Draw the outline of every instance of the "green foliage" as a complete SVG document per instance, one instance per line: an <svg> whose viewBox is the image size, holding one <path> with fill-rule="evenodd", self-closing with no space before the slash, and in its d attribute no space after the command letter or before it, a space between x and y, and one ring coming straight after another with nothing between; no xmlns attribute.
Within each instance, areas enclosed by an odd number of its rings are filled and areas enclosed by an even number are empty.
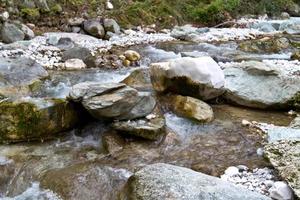
<svg viewBox="0 0 300 200"><path fill-rule="evenodd" d="M35 20L39 18L40 17L40 13L38 8L22 8L21 11L21 15L26 18L30 20Z"/></svg>

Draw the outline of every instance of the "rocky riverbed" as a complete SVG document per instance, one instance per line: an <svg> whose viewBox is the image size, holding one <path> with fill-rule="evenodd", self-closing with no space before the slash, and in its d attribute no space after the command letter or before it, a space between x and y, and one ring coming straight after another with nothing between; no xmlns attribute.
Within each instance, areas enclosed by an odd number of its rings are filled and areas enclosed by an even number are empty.
<svg viewBox="0 0 300 200"><path fill-rule="evenodd" d="M147 29L123 30L113 21L106 22L77 19L70 20L68 26L80 28L79 33L53 32L25 39L24 30L7 18L4 23L23 38L4 40L0 47L0 199L108 199L179 199L268 199L285 200L299 198L299 119L296 114L299 107L300 78L299 43L299 18L282 20L239 20L236 26L231 28L198 28L187 25L170 30L156 31Z"/></svg>

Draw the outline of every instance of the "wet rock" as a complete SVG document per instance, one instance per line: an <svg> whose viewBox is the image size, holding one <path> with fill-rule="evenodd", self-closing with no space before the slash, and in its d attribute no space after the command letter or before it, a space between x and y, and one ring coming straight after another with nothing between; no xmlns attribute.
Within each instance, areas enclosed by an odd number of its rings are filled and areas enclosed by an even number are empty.
<svg viewBox="0 0 300 200"><path fill-rule="evenodd" d="M70 98L75 101L81 101L83 105L93 117L100 119L106 118L121 119L132 119L145 116L151 113L156 103L154 99L150 93L145 93L139 92L133 88L129 87L124 84L118 83L103 84L94 82L84 82L74 86L70 94Z"/></svg>
<svg viewBox="0 0 300 200"><path fill-rule="evenodd" d="M266 52L271 53L277 53L290 47L290 42L287 38L281 37L270 38L266 37L267 38L261 38L263 39L245 41L240 43L239 45L239 49L246 52L257 53L262 53Z"/></svg>
<svg viewBox="0 0 300 200"><path fill-rule="evenodd" d="M212 199L227 200L245 199L252 200L257 200L270 199L270 198L240 187L235 186L228 182L223 181L217 178L193 171L189 169L171 165L158 163L144 167L144 168L134 174L129 180L127 184L127 188L130 192L127 199L153 200L166 199L175 199L177 200L182 199L197 200L201 199L206 200ZM124 194L121 199L126 199Z"/></svg>
<svg viewBox="0 0 300 200"><path fill-rule="evenodd" d="M146 68L140 68L135 70L127 77L121 82L124 83L136 89L143 90L151 90L152 88L150 76L150 71L148 67Z"/></svg>
<svg viewBox="0 0 300 200"><path fill-rule="evenodd" d="M177 115L199 121L200 123L210 122L213 120L214 116L212 108L209 105L202 101L191 97L185 96L175 95L171 95L169 100L171 101L171 108Z"/></svg>
<svg viewBox="0 0 300 200"><path fill-rule="evenodd" d="M117 152L122 150L125 144L125 141L123 137L116 132L114 131L111 131L104 133L102 139L102 143L103 147L108 153L113 154Z"/></svg>
<svg viewBox="0 0 300 200"><path fill-rule="evenodd" d="M56 44L54 45L57 47L62 50L67 50L72 48L76 45L75 44L72 40L71 38L67 37L62 37L58 39Z"/></svg>
<svg viewBox="0 0 300 200"><path fill-rule="evenodd" d="M3 26L2 27L1 33L1 37L4 43L12 43L18 41L26 39L25 38L25 34L14 24L10 24L12 23L5 22Z"/></svg>
<svg viewBox="0 0 300 200"><path fill-rule="evenodd" d="M86 20L85 22L84 20L83 26L84 30L91 35L97 38L103 39L105 36L105 32L104 28L98 20Z"/></svg>
<svg viewBox="0 0 300 200"><path fill-rule="evenodd" d="M1 123L0 128L0 142L14 142L34 140L44 140L49 138L53 138L56 134L74 127L78 121L78 114L74 106L64 100L60 99L44 99L24 98L19 100L11 101L4 101L0 103L0 119Z"/></svg>
<svg viewBox="0 0 300 200"><path fill-rule="evenodd" d="M112 126L113 128L121 133L124 133L132 135L151 140L157 140L161 138L166 134L165 129L165 120L163 117L159 116L155 116L155 118L149 119L139 119L127 121L118 121L113 123Z"/></svg>
<svg viewBox="0 0 300 200"><path fill-rule="evenodd" d="M32 84L39 80L48 76L47 72L41 65L37 63L33 60L28 58L1 58L0 63L0 88L2 87L23 86L27 86Z"/></svg>
<svg viewBox="0 0 300 200"><path fill-rule="evenodd" d="M120 34L121 32L120 27L117 22L113 19L104 19L103 25L106 32L111 32L116 34Z"/></svg>
<svg viewBox="0 0 300 200"><path fill-rule="evenodd" d="M270 189L270 197L277 200L289 200L293 199L293 192L289 186L284 182L280 181L276 182L275 182L273 186Z"/></svg>
<svg viewBox="0 0 300 200"><path fill-rule="evenodd" d="M224 75L219 65L210 57L192 58L186 57L172 60L168 62L159 63L155 63L151 64L150 71L151 79L153 87L156 91L160 92L171 91L178 94L190 96L206 100L212 99L217 97L223 94L224 80Z"/></svg>
<svg viewBox="0 0 300 200"><path fill-rule="evenodd" d="M60 169L55 169L47 171L41 178L41 184L43 188L49 189L60 195L64 199L99 199L100 196L102 200L103 199L117 199L117 194L125 184L128 178L132 173L124 169L117 169L109 167L97 165L96 163L83 163L73 165Z"/></svg>
<svg viewBox="0 0 300 200"><path fill-rule="evenodd" d="M68 59L70 60L66 60L65 65L65 69L68 70L76 70L85 69L86 67L86 65L82 60L78 59Z"/></svg>
<svg viewBox="0 0 300 200"><path fill-rule="evenodd" d="M274 167L279 173L280 177L282 177L288 184L293 190L295 194L299 199L300 195L300 172L299 174L300 162L299 156L300 148L300 140L298 139L296 140L284 140L277 142L272 143L265 146L265 156L269 159L271 163ZM282 197L290 194L286 186L282 186L281 182L276 189L281 189L278 191L274 190L274 197Z"/></svg>
<svg viewBox="0 0 300 200"><path fill-rule="evenodd" d="M255 75L278 75L279 73L275 68L262 62L256 61L247 61L242 63L242 68L250 74Z"/></svg>
<svg viewBox="0 0 300 200"><path fill-rule="evenodd" d="M300 79L294 76L287 76L280 73L276 76L272 69L255 68L251 68L251 71L255 70L256 73L249 73L249 69L247 70L241 68L243 67L233 67L224 68L225 80L225 87L227 92L225 93L224 97L230 101L237 104L249 107L265 109L266 108L273 108L277 109L282 108L287 108L297 106L298 93L300 90Z"/></svg>

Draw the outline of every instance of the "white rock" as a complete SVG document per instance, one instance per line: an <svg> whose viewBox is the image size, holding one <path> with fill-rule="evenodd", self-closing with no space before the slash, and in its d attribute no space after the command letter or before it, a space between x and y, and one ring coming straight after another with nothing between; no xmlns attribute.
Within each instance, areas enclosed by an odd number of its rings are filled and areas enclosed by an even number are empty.
<svg viewBox="0 0 300 200"><path fill-rule="evenodd" d="M251 124L252 123L248 121L244 119L243 121L242 119L242 125L245 126L250 126Z"/></svg>
<svg viewBox="0 0 300 200"><path fill-rule="evenodd" d="M275 182L273 187L269 189L270 193L270 197L277 200L289 200L293 199L293 194L292 190L287 184L287 183L280 181L276 182Z"/></svg>
<svg viewBox="0 0 300 200"><path fill-rule="evenodd" d="M107 1L106 4L106 9L110 10L114 9L114 8L113 4L109 1Z"/></svg>
<svg viewBox="0 0 300 200"><path fill-rule="evenodd" d="M70 59L65 62L65 66L66 70L77 70L86 68L86 64L80 59Z"/></svg>
<svg viewBox="0 0 300 200"><path fill-rule="evenodd" d="M3 21L7 21L9 18L9 13L6 11L0 14L0 19Z"/></svg>
<svg viewBox="0 0 300 200"><path fill-rule="evenodd" d="M239 169L236 167L232 166L228 168L225 170L225 175L231 176L235 176L239 174Z"/></svg>

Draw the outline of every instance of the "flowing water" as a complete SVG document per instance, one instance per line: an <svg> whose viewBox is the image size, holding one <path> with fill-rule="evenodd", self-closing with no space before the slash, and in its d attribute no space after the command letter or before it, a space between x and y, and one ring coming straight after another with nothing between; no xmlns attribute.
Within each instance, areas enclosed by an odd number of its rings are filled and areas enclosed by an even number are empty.
<svg viewBox="0 0 300 200"><path fill-rule="evenodd" d="M124 185L129 176L136 170L148 164L160 162L169 163L187 167L202 172L216 176L221 175L228 166L244 164L250 168L271 166L264 158L257 154L257 150L262 147L262 136L252 132L240 123L243 119L280 125L288 125L292 119L287 113L254 110L226 105L212 105L215 115L215 120L207 124L202 124L177 116L167 109L167 102L161 101L167 126L167 136L160 141L148 141L128 136L119 136L112 133L111 139L118 142L117 151L107 152L103 144L103 136L111 131L107 123L95 121L70 131L59 134L55 140L33 143L23 143L7 145L0 145L0 198L11 197L15 199L24 199L32 194L41 199L65 199L87 199L100 196L104 199L116 199L118 192ZM237 49L236 43L231 42L224 44L214 44L168 43L133 48L138 48L143 56L142 64L146 65L152 62L164 61L182 56L182 52L199 52L215 57L221 61L234 61L237 55L246 55ZM124 68L112 71L95 69L73 72L51 72L51 77L42 84L42 89L32 95L34 97L66 97L72 85L85 81L112 82L118 82L125 78L133 69ZM276 55L264 54L257 55L247 54L247 56L283 58L288 58L288 52Z"/></svg>

